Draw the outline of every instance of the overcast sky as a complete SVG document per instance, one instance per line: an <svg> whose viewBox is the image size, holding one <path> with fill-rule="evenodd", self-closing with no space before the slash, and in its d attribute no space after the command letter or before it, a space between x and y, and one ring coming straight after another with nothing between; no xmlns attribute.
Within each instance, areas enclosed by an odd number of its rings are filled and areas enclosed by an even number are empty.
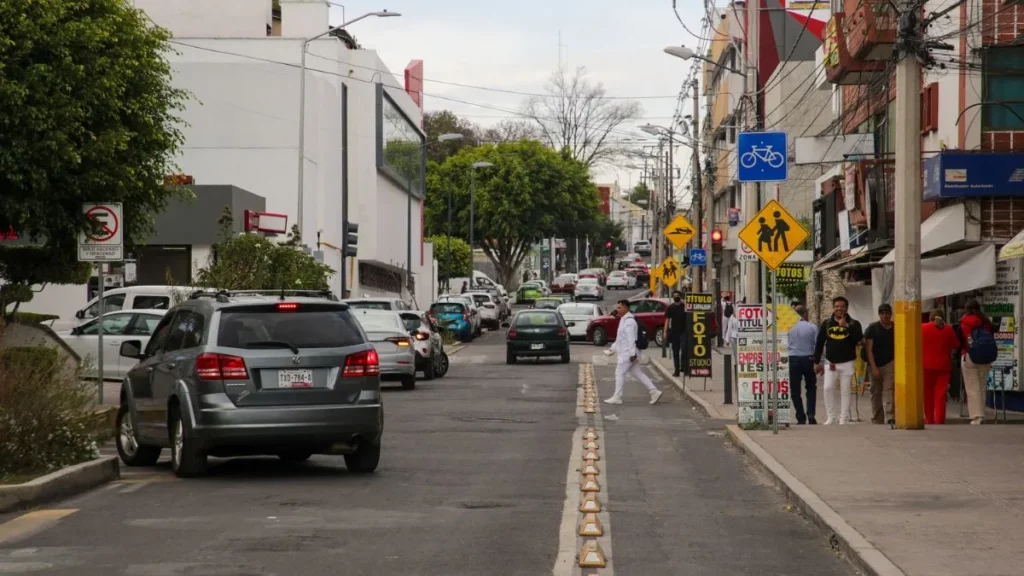
<svg viewBox="0 0 1024 576"><path fill-rule="evenodd" d="M643 97L644 117L637 123L669 124L677 103L676 98L691 63L664 54L662 48L673 43L696 47L697 41L685 31L672 12L672 0L481 0L350 0L343 2L346 19L383 8L403 15L396 18L369 18L352 25L350 31L366 49L375 49L399 80L410 59L424 60L424 102L426 111L448 109L483 126L517 116L525 96L504 93L497 90L538 93L561 59L568 67L586 66L591 80L604 83L609 96ZM699 34L704 3L700 0L678 0L678 9L687 26ZM618 179L623 188L638 181L640 172L615 167L598 170L594 177L605 182ZM690 156L684 149L675 155L676 165L685 168ZM342 8L333 8L332 24L342 23ZM649 138L632 124L621 130ZM453 86L436 81L473 85L484 89ZM687 113L693 105L686 101Z"/></svg>

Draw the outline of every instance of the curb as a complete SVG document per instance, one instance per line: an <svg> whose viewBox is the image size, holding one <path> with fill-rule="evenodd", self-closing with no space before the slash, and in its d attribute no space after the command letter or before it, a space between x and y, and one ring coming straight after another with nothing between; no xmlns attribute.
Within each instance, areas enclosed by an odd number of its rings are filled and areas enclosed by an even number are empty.
<svg viewBox="0 0 1024 576"><path fill-rule="evenodd" d="M77 494L97 486L121 478L118 458L113 456L99 458L62 469L22 484L12 485L0 485L0 513L15 509L29 507L60 498Z"/></svg>
<svg viewBox="0 0 1024 576"><path fill-rule="evenodd" d="M828 534L851 564L861 573L870 576L907 576L904 572L873 545L859 532L848 523L820 497L791 473L743 430L736 425L728 425L726 429L729 439L748 456L762 471L766 472L788 500L796 505L804 515L820 529Z"/></svg>
<svg viewBox="0 0 1024 576"><path fill-rule="evenodd" d="M710 419L731 421L731 419L723 416L717 409L702 398L692 392L681 383L676 377L672 376L671 372L659 363L656 359L652 359L651 363L661 374L665 379L673 383L685 396L698 412L702 413L706 417Z"/></svg>
<svg viewBox="0 0 1024 576"><path fill-rule="evenodd" d="M449 356L454 354L462 350L468 346L467 344L457 344L445 350L445 351Z"/></svg>

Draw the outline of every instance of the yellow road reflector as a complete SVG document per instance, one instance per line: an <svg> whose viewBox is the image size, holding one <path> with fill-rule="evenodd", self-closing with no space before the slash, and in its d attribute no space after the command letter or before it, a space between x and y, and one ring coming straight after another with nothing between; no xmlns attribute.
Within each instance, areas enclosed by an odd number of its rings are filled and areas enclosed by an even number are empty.
<svg viewBox="0 0 1024 576"><path fill-rule="evenodd" d="M595 440L599 437L595 430L591 429L587 429L584 433L583 438L586 440Z"/></svg>
<svg viewBox="0 0 1024 576"><path fill-rule="evenodd" d="M594 512L592 513L597 513L601 511L601 504L596 493L592 492L583 492L582 495L582 499L579 507L579 511L585 513Z"/></svg>
<svg viewBox="0 0 1024 576"><path fill-rule="evenodd" d="M603 535L603 528L596 514L592 513L587 513L584 516L580 524L578 534L581 536L593 536L595 537Z"/></svg>
<svg viewBox="0 0 1024 576"><path fill-rule="evenodd" d="M605 554L597 542L591 540L584 543L580 550L579 557L579 566L586 568L602 568L606 566Z"/></svg>
<svg viewBox="0 0 1024 576"><path fill-rule="evenodd" d="M585 442L584 448L587 449L597 450L598 449L598 445L595 441L591 440L587 440L589 441Z"/></svg>
<svg viewBox="0 0 1024 576"><path fill-rule="evenodd" d="M600 474L599 468L595 461L586 462L581 474L588 475L596 475Z"/></svg>
<svg viewBox="0 0 1024 576"><path fill-rule="evenodd" d="M596 450L588 450L584 457L583 456L584 461L599 461L600 458Z"/></svg>
<svg viewBox="0 0 1024 576"><path fill-rule="evenodd" d="M581 483L581 490L585 492L600 492L600 485L594 475L585 475Z"/></svg>

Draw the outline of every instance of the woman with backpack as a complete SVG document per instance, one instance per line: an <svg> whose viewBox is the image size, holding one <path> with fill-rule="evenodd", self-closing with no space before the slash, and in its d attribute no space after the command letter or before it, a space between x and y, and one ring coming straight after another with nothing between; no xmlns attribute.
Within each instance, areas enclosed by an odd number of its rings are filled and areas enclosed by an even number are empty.
<svg viewBox="0 0 1024 576"><path fill-rule="evenodd" d="M992 323L982 310L978 300L970 300L966 306L966 311L959 322L962 359L962 372L971 425L980 425L984 421L987 378L992 364L996 359L998 351L993 335Z"/></svg>

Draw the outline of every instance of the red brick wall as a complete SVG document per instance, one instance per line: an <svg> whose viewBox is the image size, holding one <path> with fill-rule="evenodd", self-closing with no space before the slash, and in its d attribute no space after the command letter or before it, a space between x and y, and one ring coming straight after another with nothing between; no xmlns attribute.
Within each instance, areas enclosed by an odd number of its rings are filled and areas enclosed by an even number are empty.
<svg viewBox="0 0 1024 576"><path fill-rule="evenodd" d="M611 189L608 187L599 186L598 188L601 196L601 211L605 216L610 216L610 199Z"/></svg>

